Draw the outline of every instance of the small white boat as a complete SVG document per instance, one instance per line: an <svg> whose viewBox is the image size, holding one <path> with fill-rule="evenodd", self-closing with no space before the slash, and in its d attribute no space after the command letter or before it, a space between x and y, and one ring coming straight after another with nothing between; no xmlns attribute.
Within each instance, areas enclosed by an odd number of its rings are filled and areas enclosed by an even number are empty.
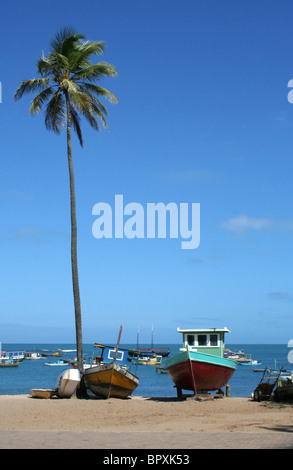
<svg viewBox="0 0 293 470"><path fill-rule="evenodd" d="M61 366L65 367L64 366L68 367L68 363L69 364L67 360L59 360L59 361L51 363L44 363L44 365L49 366Z"/></svg>
<svg viewBox="0 0 293 470"><path fill-rule="evenodd" d="M257 365L261 365L262 363L260 361L256 360L252 360L248 362L242 362L238 363L242 366L245 365L243 366Z"/></svg>
<svg viewBox="0 0 293 470"><path fill-rule="evenodd" d="M46 399L53 398L51 397L55 394L55 390L49 389L31 389L30 392L30 396L34 398L42 398Z"/></svg>
<svg viewBox="0 0 293 470"><path fill-rule="evenodd" d="M78 369L75 369L71 368L73 369L68 369L62 372L58 378L56 385L56 395L60 398L70 398L74 393L78 384L80 381L80 373Z"/></svg>

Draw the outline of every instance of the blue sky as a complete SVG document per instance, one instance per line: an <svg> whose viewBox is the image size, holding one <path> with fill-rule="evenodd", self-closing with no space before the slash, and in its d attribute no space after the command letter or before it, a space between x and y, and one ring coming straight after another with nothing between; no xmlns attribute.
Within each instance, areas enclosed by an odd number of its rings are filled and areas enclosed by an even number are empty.
<svg viewBox="0 0 293 470"><path fill-rule="evenodd" d="M70 25L92 40L104 40L108 46L101 59L116 65L118 76L103 82L119 99L119 105L107 104L109 131L94 132L86 123L82 123L85 144L82 150L74 136L73 149L77 203L79 269L84 341L115 341L123 323L123 342L135 343L138 326L142 344L150 341L152 324L156 343L181 342L176 328L229 327L228 343L287 343L293 336L292 240L293 236L293 105L288 102L288 81L293 78L293 5L285 1L147 0L116 0L79 2L75 0L45 3L31 0L24 9L21 1L6 2L1 8L1 55L0 80L2 85L0 182L0 240L1 272L0 295L0 338L2 342L71 342L75 341L70 259L69 192L65 132L59 137L45 129L43 115L29 116L30 96L14 103L13 95L21 80L36 77L36 61L48 48L50 39L62 27ZM150 202L201 203L200 246L193 250L181 250L181 239L95 239L92 234L92 207L99 202L106 202L113 207L115 195L123 194L125 203L138 202L144 207Z"/></svg>

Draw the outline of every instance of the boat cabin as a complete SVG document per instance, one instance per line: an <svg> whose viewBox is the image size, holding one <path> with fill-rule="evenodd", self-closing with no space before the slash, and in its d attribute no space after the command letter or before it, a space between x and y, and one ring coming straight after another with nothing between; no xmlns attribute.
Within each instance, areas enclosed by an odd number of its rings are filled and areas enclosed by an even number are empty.
<svg viewBox="0 0 293 470"><path fill-rule="evenodd" d="M177 332L182 333L183 337L183 346L180 350L185 351L187 346L189 347L189 350L204 353L210 354L222 357L224 356L224 349L225 345L224 340L225 333L231 332L225 327L221 329L214 328L208 329L183 329L177 328Z"/></svg>
<svg viewBox="0 0 293 470"><path fill-rule="evenodd" d="M94 344L95 352L93 362L95 364L108 363L112 363L114 359L117 364L126 365L129 352L131 352L134 356L139 357L139 352L118 347L118 351L116 347L104 345L102 344L96 343Z"/></svg>

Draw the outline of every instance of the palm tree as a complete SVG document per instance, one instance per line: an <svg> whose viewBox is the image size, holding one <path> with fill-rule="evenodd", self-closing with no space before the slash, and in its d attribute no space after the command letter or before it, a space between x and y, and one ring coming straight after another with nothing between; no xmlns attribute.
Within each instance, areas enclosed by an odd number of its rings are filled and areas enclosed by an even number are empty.
<svg viewBox="0 0 293 470"><path fill-rule="evenodd" d="M51 49L47 57L43 54L37 63L37 69L40 77L22 81L15 93L14 99L18 101L24 94L38 92L31 103L30 112L33 116L37 114L45 107L45 125L47 129L59 134L65 125L67 130L67 152L70 186L71 226L71 259L76 335L77 357L78 367L82 375L83 369L82 324L77 259L77 232L74 176L72 156L71 131L72 125L77 135L81 146L83 146L83 139L80 124L80 117L84 117L95 131L100 129L99 121L108 129L105 118L108 114L106 108L100 101L100 97L108 99L114 104L119 100L108 90L95 84L104 77L114 77L117 73L113 65L103 62L92 64L89 60L91 56L103 54L104 48L104 41L86 41L83 35L75 32L70 28L66 28L58 32L50 44Z"/></svg>

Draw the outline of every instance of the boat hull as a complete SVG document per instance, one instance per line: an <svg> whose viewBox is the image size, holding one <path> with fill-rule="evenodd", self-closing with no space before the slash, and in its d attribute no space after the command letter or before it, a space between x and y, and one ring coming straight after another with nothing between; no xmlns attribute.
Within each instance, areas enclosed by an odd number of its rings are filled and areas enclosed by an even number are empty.
<svg viewBox="0 0 293 470"><path fill-rule="evenodd" d="M18 367L19 363L19 361L10 360L4 361L6 360L1 360L0 364L0 368Z"/></svg>
<svg viewBox="0 0 293 470"><path fill-rule="evenodd" d="M221 357L189 351L190 352L185 351L167 360L165 364L169 375L177 387L178 389L191 390L196 392L203 391L210 391L219 390L227 384L235 371L237 366L232 360Z"/></svg>
<svg viewBox="0 0 293 470"><path fill-rule="evenodd" d="M44 363L44 365L49 366L55 366L64 367L68 367L69 363L68 361L59 361L55 363Z"/></svg>
<svg viewBox="0 0 293 470"><path fill-rule="evenodd" d="M73 395L76 390L77 386L80 381L80 373L78 369L68 369L63 372L62 372L58 378L56 386L56 395L60 398L69 398Z"/></svg>
<svg viewBox="0 0 293 470"><path fill-rule="evenodd" d="M113 397L116 398L127 398L135 390L139 383L138 377L126 369L115 363L107 363L84 370L84 378L91 392L100 397L107 398Z"/></svg>

